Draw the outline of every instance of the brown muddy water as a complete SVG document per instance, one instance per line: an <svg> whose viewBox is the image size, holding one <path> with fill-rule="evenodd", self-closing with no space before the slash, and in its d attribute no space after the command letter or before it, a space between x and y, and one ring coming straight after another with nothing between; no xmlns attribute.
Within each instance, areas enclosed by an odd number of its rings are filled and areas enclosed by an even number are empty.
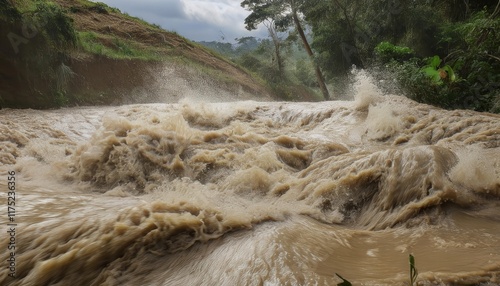
<svg viewBox="0 0 500 286"><path fill-rule="evenodd" d="M341 282L335 272L357 285L409 285L409 253L415 255L419 285L500 285L500 116L468 111L447 111L416 103L399 96L382 95L367 81L357 85L356 100L314 103L246 102L218 103L183 102L176 104L129 105L117 107L75 108L46 111L4 109L0 111L0 189L2 193L0 285L335 285ZM15 171L15 217L8 215L8 182Z"/></svg>

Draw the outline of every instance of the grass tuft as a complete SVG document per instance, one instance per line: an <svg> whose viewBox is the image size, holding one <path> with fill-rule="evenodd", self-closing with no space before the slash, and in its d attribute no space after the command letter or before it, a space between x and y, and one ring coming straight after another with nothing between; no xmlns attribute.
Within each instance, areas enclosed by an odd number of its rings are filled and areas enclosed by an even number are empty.
<svg viewBox="0 0 500 286"><path fill-rule="evenodd" d="M410 274L410 285L412 286L417 285L417 282L418 272L415 266L415 259L413 255L409 253Z"/></svg>

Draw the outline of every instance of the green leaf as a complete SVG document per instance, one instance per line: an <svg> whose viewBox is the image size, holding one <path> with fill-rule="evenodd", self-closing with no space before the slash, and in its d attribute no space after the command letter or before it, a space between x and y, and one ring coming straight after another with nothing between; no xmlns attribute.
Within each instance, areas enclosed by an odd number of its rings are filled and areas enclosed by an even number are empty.
<svg viewBox="0 0 500 286"><path fill-rule="evenodd" d="M433 57L429 60L429 66L434 67L432 68L437 69L441 63L441 59L437 55Z"/></svg>
<svg viewBox="0 0 500 286"><path fill-rule="evenodd" d="M411 286L416 285L416 281L418 274L418 272L415 266L415 259L413 255L411 254L409 254L410 272L410 284Z"/></svg>
<svg viewBox="0 0 500 286"><path fill-rule="evenodd" d="M450 67L452 66L447 65L443 67L443 70L447 72L449 80L452 82L456 80L456 76L452 68Z"/></svg>
<svg viewBox="0 0 500 286"><path fill-rule="evenodd" d="M337 273L335 273L339 278L343 280L343 282L337 284L337 286L352 286L352 285L349 281L345 279Z"/></svg>
<svg viewBox="0 0 500 286"><path fill-rule="evenodd" d="M441 82L441 77L440 79L439 71L437 70L433 67L428 66L421 69L421 70L427 77L431 78L434 82L439 83Z"/></svg>

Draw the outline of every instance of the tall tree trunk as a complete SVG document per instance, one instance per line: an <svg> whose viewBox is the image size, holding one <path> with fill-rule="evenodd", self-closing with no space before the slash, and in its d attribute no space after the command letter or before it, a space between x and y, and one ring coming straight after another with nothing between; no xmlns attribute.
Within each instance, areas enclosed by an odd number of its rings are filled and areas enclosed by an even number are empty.
<svg viewBox="0 0 500 286"><path fill-rule="evenodd" d="M276 29L274 28L274 24L272 21L271 23L267 23L263 24L268 28L268 31L273 41L275 48L275 54L279 72L280 80L284 80L284 71L283 60L281 54L281 41L278 36Z"/></svg>
<svg viewBox="0 0 500 286"><path fill-rule="evenodd" d="M313 64L315 68L315 72L319 86L325 100L329 100L330 98L329 92L326 86L323 75L319 67L314 60L314 54L308 42L305 34L297 14L297 12L294 7L292 2L292 16L297 30L302 40L305 49L308 54L313 62Z"/></svg>

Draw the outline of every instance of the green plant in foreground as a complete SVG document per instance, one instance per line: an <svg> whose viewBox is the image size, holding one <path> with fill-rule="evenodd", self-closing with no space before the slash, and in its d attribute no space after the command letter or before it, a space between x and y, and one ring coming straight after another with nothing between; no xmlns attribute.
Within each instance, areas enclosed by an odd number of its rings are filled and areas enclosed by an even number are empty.
<svg viewBox="0 0 500 286"><path fill-rule="evenodd" d="M416 281L418 274L418 272L415 266L415 259L413 255L409 254L410 273L410 286L417 285L417 281Z"/></svg>
<svg viewBox="0 0 500 286"><path fill-rule="evenodd" d="M73 24L73 20L66 14L64 9L56 3L41 1L36 3L36 5L30 20L35 27L41 27L41 31L48 41L47 44L53 49L63 49L74 47L77 42L77 35Z"/></svg>
<svg viewBox="0 0 500 286"><path fill-rule="evenodd" d="M345 279L337 273L335 273L339 278L343 280L343 282L337 284L337 286L352 286L352 285L349 281Z"/></svg>

